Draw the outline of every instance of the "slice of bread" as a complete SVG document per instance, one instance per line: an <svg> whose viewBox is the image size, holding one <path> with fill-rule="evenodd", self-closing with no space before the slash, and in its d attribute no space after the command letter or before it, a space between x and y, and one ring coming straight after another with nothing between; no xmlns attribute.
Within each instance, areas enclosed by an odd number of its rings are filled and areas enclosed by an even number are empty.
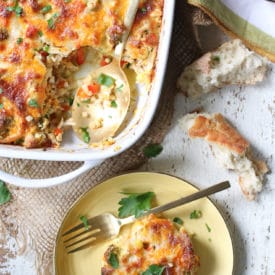
<svg viewBox="0 0 275 275"><path fill-rule="evenodd" d="M261 57L254 52L247 49L239 39L235 39L221 45L217 50L207 53L190 65L186 67L180 76L177 82L178 87L186 96L193 97L197 97L207 93L212 92L220 88L230 85L241 84L252 85L263 80L267 70L267 60Z"/></svg>
<svg viewBox="0 0 275 275"><path fill-rule="evenodd" d="M249 142L240 135L237 130L228 123L221 114L191 113L180 119L180 123L188 132L189 137L194 138L200 137L209 142L214 155L221 164L226 168L235 171L239 177L239 183L243 193L248 200L252 200L256 198L256 194L262 190L264 175L269 171L264 161L259 161L254 159L251 150Z"/></svg>

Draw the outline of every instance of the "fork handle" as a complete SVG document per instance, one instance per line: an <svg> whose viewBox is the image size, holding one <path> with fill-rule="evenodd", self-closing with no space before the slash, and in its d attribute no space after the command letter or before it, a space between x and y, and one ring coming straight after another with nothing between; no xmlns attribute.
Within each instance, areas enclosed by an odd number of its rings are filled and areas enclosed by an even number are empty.
<svg viewBox="0 0 275 275"><path fill-rule="evenodd" d="M192 194L185 197L157 207L151 209L143 213L142 217L143 216L155 213L159 213L179 206L190 202L215 193L226 189L230 187L230 185L229 181L225 181L205 189Z"/></svg>

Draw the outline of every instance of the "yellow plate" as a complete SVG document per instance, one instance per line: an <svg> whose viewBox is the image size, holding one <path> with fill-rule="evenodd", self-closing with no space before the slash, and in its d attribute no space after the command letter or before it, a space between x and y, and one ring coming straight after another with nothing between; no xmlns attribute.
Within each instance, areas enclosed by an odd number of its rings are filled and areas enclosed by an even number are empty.
<svg viewBox="0 0 275 275"><path fill-rule="evenodd" d="M56 242L55 252L54 267L57 275L101 275L100 271L103 254L110 242L105 242L70 255L67 254L64 248L62 237L63 232L80 222L79 218L82 214L91 217L106 212L112 212L117 215L118 203L123 195L119 193L123 191L132 192L142 192L153 191L156 195L156 200L158 205L163 204L195 192L197 188L178 178L163 174L143 172L138 172L118 176L105 181L92 189L85 194L74 204L65 217L58 234ZM190 234L195 234L192 238L195 252L199 255L201 264L198 275L228 275L233 273L233 251L231 239L228 229L223 218L213 203L207 197L165 212L165 216L169 218L180 217L184 222L184 226ZM189 216L193 210L201 210L203 216L198 219L190 219Z"/></svg>

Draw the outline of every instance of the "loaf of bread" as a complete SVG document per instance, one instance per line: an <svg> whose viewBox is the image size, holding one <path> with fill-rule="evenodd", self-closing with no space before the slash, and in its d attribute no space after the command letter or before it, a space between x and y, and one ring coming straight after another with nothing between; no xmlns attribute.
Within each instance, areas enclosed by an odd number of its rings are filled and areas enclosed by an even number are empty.
<svg viewBox="0 0 275 275"><path fill-rule="evenodd" d="M263 80L267 70L267 60L246 48L242 42L238 39L234 39L221 45L217 50L207 53L190 65L186 67L180 76L177 82L178 87L186 96L193 97L197 97L207 93L212 92L228 85L241 84L252 85Z"/></svg>
<svg viewBox="0 0 275 275"><path fill-rule="evenodd" d="M269 171L264 161L254 160L249 142L240 135L237 130L230 125L221 114L217 113L213 114L201 113L191 113L180 119L180 123L188 132L189 137L194 138L202 138L207 141L210 145L214 155L221 164L228 169L233 170L239 175L239 183L243 193L248 200L252 200L255 199L257 193L262 190L264 175Z"/></svg>

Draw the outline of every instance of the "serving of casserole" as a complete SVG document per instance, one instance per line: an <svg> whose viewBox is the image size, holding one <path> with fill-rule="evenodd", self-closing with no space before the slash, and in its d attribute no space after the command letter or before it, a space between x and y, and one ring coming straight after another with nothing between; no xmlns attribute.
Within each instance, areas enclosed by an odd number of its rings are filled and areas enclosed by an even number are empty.
<svg viewBox="0 0 275 275"><path fill-rule="evenodd" d="M74 93L92 68L103 66L111 62L114 49L120 41L125 29L123 24L124 16L130 0L46 0L0 0L0 157L24 158L41 160L78 161L87 161L84 168L80 171L71 175L75 175L94 166L109 157L118 154L132 145L143 133L148 126L154 113L159 97L167 59L172 26L174 1L154 0L141 0L122 58L121 63L129 80L131 88L131 102L127 117L117 134L95 147L84 143L77 138L70 127L66 126L66 121L71 115L71 106L74 99ZM0 178L7 181L7 174L1 171ZM14 177L8 177L13 183L17 183ZM64 181L59 178L54 184ZM91 93L95 92L92 86Z"/></svg>

